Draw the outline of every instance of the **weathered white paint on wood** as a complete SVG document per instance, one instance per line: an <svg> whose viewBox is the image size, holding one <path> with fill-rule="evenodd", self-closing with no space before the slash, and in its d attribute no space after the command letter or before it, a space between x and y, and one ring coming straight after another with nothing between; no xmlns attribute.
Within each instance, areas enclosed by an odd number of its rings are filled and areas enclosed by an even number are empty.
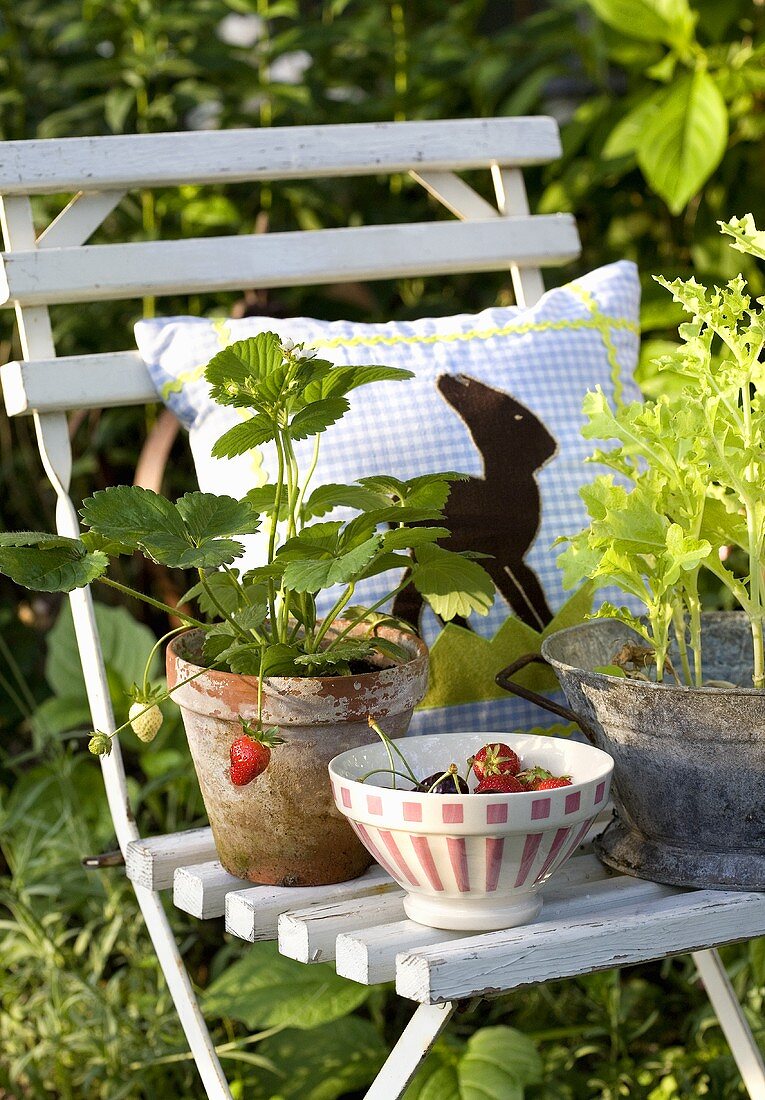
<svg viewBox="0 0 765 1100"><path fill-rule="evenodd" d="M175 870L173 884L173 902L176 907L189 914L200 919L209 919L222 916L225 910L225 899L227 894L245 889L252 889L252 884L246 880L235 877L224 870L219 861L213 860L196 865L179 867Z"/></svg>
<svg viewBox="0 0 765 1100"><path fill-rule="evenodd" d="M446 1004L437 1006L422 1005L418 1007L377 1077L365 1095L364 1100L399 1100L438 1036L446 1026L454 1010L454 1005Z"/></svg>
<svg viewBox="0 0 765 1100"><path fill-rule="evenodd" d="M41 234L37 240L37 248L45 248L77 247L83 245L120 202L126 192L123 190L98 192L79 192L67 206Z"/></svg>
<svg viewBox="0 0 765 1100"><path fill-rule="evenodd" d="M465 939L465 933L434 929L404 918L393 923L349 930L338 935L335 946L335 967L339 975L364 985L373 985L395 980L397 956L405 950L410 952L418 948Z"/></svg>
<svg viewBox="0 0 765 1100"><path fill-rule="evenodd" d="M404 891L392 890L384 893L369 895L340 902L335 901L283 913L278 918L278 949L283 955L304 963L329 961L335 958L335 944L339 933L349 928L358 929L400 920L404 917L403 903Z"/></svg>
<svg viewBox="0 0 765 1100"><path fill-rule="evenodd" d="M460 177L452 172L425 172L411 171L410 176L425 188L432 197L457 217L463 220L481 220L500 217L499 211L473 189Z"/></svg>
<svg viewBox="0 0 765 1100"><path fill-rule="evenodd" d="M129 844L126 853L126 874L133 882L158 892L172 886L175 871L179 866L195 865L215 860L217 855L210 827L153 837L138 839Z"/></svg>
<svg viewBox="0 0 765 1100"><path fill-rule="evenodd" d="M156 893L135 883L136 897L209 1100L231 1100L231 1094L182 961L160 898ZM109 692L90 591L82 588L70 593L73 620L94 728L109 732L115 729ZM61 412L35 416L35 426L43 465L56 493L56 530L72 538L79 534L78 516L68 494L72 460L66 416ZM109 809L121 850L127 855L130 844L138 838L137 826L131 813L120 747L116 744L109 755L100 758ZM45 305L29 308L20 307L16 310L23 353L29 359L51 359L55 353L49 314ZM0 220L7 249L34 249L34 226L29 198L19 197L0 200Z"/></svg>
<svg viewBox="0 0 765 1100"><path fill-rule="evenodd" d="M255 287L280 287L426 275L499 270L510 264L539 266L560 265L578 256L579 242L575 222L569 214L508 217L481 221L416 223L235 236L132 243L5 253L0 278L0 302L17 301L27 305L82 302Z"/></svg>
<svg viewBox="0 0 765 1100"><path fill-rule="evenodd" d="M733 893L713 891L691 891L640 904L635 912L604 905L602 912L563 924L558 920L545 920L525 928L487 934L455 943L402 953L397 963L396 989L401 996L430 1004L473 995L493 994L520 986L640 962L745 939L765 933L765 894Z"/></svg>
<svg viewBox="0 0 765 1100"><path fill-rule="evenodd" d="M94 137L4 142L0 168L0 194L11 195L161 186L190 182L194 184L380 174L405 172L414 167L437 170L478 168L497 163L522 166L548 162L560 156L561 146L556 120L541 117L448 120L256 129Z"/></svg>
<svg viewBox="0 0 765 1100"><path fill-rule="evenodd" d="M273 886L262 886L226 895L226 931L250 942L276 938L278 919L283 912L305 908L314 903L320 904L362 896L387 893L399 889L392 879L378 865L374 864L362 876L353 880L328 886L286 888Z"/></svg>
<svg viewBox="0 0 765 1100"><path fill-rule="evenodd" d="M445 943L458 944L460 940L474 942L475 934L428 929L408 920L402 920L399 924L348 930L338 936L336 946L336 968L343 976L364 984L392 981L396 977L396 958L417 948ZM544 890L545 901L540 920L549 923L555 920L561 926L586 914L596 915L618 907L641 905L676 892L670 888L623 876L589 875L589 868L582 867L583 876L567 880L561 871ZM595 858L586 856L571 862L581 864ZM526 925L525 929L531 930L535 925Z"/></svg>
<svg viewBox="0 0 765 1100"><path fill-rule="evenodd" d="M491 171L499 211L506 217L514 215L528 215L529 205L522 171L515 168L505 168L495 163ZM545 289L541 272L537 267L525 269L516 264L510 266L517 304L522 307L529 307L536 303L543 294Z"/></svg>
<svg viewBox="0 0 765 1100"><path fill-rule="evenodd" d="M151 403L159 399L144 362L136 350L95 355L64 357L31 362L15 361L0 366L0 375L7 413L12 416L38 411L43 413L60 412L76 409L101 408Z"/></svg>
<svg viewBox="0 0 765 1100"><path fill-rule="evenodd" d="M765 1100L765 1062L760 1051L754 1042L750 1028L719 954L716 950L694 951L693 958L704 986L716 1012L721 1027L733 1054L751 1100Z"/></svg>

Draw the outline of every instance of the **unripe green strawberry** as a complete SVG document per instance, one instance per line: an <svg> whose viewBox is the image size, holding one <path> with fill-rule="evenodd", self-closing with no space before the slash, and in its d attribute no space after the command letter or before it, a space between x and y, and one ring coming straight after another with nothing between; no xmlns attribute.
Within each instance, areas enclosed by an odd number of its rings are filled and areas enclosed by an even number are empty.
<svg viewBox="0 0 765 1100"><path fill-rule="evenodd" d="M128 716L132 729L142 742L149 743L154 740L163 722L163 715L157 705L149 706L149 702L136 701L131 705Z"/></svg>
<svg viewBox="0 0 765 1100"><path fill-rule="evenodd" d="M99 731L95 731L91 736L88 747L90 752L96 755L109 755L111 751L112 745L111 737Z"/></svg>

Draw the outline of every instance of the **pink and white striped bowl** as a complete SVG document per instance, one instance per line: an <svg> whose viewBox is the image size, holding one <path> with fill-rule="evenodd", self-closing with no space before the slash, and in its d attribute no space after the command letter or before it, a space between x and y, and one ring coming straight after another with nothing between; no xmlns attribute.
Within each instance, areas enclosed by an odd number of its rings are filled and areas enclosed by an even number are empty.
<svg viewBox="0 0 765 1100"><path fill-rule="evenodd" d="M464 776L466 759L488 743L504 742L518 753L524 767L539 765L558 775L572 775L572 785L552 791L485 795L445 795L421 794L389 785L388 775L373 776L367 783L358 780L370 770L389 768L386 747L379 742L344 752L330 761L329 770L336 807L347 817L365 847L408 894L403 903L408 916L419 923L445 929L484 930L513 927L533 919L542 907L541 887L576 850L592 822L608 801L613 765L612 758L595 747L553 737L528 734L465 734L414 736L398 742L417 777L425 777L455 762Z"/></svg>

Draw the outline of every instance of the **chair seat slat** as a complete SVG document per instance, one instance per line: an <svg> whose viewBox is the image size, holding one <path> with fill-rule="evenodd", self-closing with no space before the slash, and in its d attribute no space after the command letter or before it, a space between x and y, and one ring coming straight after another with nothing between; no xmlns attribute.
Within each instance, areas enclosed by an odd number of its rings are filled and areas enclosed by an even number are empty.
<svg viewBox="0 0 765 1100"><path fill-rule="evenodd" d="M535 924L411 951L403 949L397 960L396 990L402 996L424 1003L435 1003L509 990L517 987L622 966L755 937L765 933L765 894L712 891L679 891L646 882L656 896L644 896L623 906L609 907L605 901L595 910L570 921L543 919Z"/></svg>

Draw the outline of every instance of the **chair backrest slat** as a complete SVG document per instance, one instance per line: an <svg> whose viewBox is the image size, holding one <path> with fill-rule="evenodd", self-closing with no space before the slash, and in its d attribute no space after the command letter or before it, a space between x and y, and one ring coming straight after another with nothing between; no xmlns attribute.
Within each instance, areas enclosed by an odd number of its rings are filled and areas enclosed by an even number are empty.
<svg viewBox="0 0 765 1100"><path fill-rule="evenodd" d="M156 391L144 362L137 351L120 352L56 358L31 362L9 362L0 367L0 379L9 416L23 415L36 411L43 414L78 409L93 409L151 403L157 400Z"/></svg>
<svg viewBox="0 0 765 1100"><path fill-rule="evenodd" d="M417 223L197 239L36 250L7 254L0 282L0 299L28 305L83 302L168 294L242 289L248 287L279 287L506 269L511 262L520 266L551 266L573 259L579 252L578 236L572 215L542 215L489 219L485 221Z"/></svg>
<svg viewBox="0 0 765 1100"><path fill-rule="evenodd" d="M0 195L43 194L67 191L154 187L187 183L212 183L396 173L412 169L457 170L487 167L491 162L521 166L550 162L560 156L561 149L557 123L547 117L522 117L255 129L4 142L0 159Z"/></svg>

